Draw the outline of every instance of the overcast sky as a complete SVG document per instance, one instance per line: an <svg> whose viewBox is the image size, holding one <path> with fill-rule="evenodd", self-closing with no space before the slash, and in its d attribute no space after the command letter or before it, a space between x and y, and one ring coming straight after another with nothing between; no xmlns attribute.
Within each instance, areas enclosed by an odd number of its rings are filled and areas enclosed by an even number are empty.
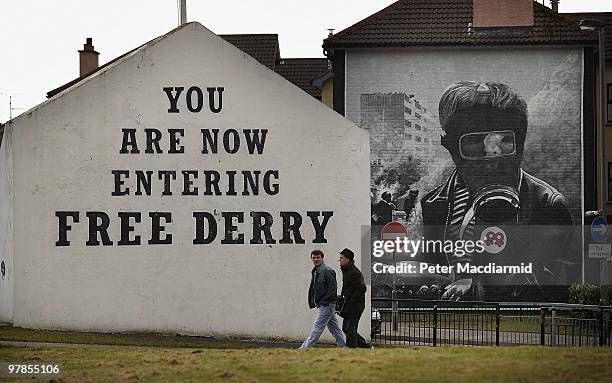
<svg viewBox="0 0 612 383"><path fill-rule="evenodd" d="M0 0L0 46L2 50L0 62L0 121L9 120L9 94L13 96L13 117L45 100L45 93L79 76L77 49L82 49L85 38L92 37L95 48L100 54L100 65L174 28L177 24L177 9L176 0L5 0ZM256 1L233 0L188 0L188 21L198 21L217 34L254 33L275 33L279 35L282 57L323 57L321 45L329 27L339 31L394 2L390 0L263 0ZM612 11L612 0L560 0L560 12Z"/></svg>

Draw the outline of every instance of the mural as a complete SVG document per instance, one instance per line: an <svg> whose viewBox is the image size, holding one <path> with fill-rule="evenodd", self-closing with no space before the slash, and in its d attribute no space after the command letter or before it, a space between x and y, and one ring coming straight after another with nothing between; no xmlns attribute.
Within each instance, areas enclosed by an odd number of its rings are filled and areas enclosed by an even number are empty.
<svg viewBox="0 0 612 383"><path fill-rule="evenodd" d="M403 75L398 74L402 62L412 65L407 58L401 58L391 65L383 64L379 72L398 81L391 85L389 80L377 75L367 84L348 86L348 114L371 133L371 189L373 240L380 238L383 225L395 220L405 225L410 240L482 241L484 252L469 251L423 250L411 255L397 254L379 261L389 264L423 263L449 268L450 272L403 274L373 274L374 296L387 296L394 287L402 297L428 297L477 300L550 300L560 291L559 287L579 280L582 266L581 211L582 196L581 161L581 110L581 57L579 52L553 52L533 60L548 64L546 72L539 69L541 76L527 79L526 71L496 73L490 66L466 65L476 58L456 59L454 72L444 72L440 63ZM498 267L509 265L530 266L517 273L471 273L465 264ZM378 60L386 64L391 59L349 55L348 73L370 68ZM434 71L438 75L426 86L416 79L431 76ZM358 109L355 94L350 93L351 89L359 92ZM500 57L488 57L484 61L494 61Z"/></svg>

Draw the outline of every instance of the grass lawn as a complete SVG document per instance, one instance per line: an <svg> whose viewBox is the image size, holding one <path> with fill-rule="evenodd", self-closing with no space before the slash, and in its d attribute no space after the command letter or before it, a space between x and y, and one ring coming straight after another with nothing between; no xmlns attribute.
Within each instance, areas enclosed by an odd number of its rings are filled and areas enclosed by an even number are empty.
<svg viewBox="0 0 612 383"><path fill-rule="evenodd" d="M64 372L61 378L53 378L55 382L170 382L174 381L265 382L402 382L406 381L425 382L539 382L612 382L612 349L608 348L494 347L377 347L373 350L355 350L320 347L308 351L283 348L273 344L191 337L180 337L151 334L101 334L32 330L4 326L0 328L0 340L116 345L116 347L86 348L76 345L72 348L32 348L0 347L0 361L9 362L48 364L62 363ZM17 382L26 380L18 377Z"/></svg>
<svg viewBox="0 0 612 383"><path fill-rule="evenodd" d="M62 382L130 382L138 381L155 382L185 381L252 382L401 382L409 381L424 382L561 382L612 382L612 349L571 349L532 347L491 348L487 347L449 347L399 348L382 348L371 350L356 350L328 348L318 348L306 351L286 349L216 349L119 347L100 349L46 349L0 348L0 361L18 361L32 363L62 363L64 367Z"/></svg>

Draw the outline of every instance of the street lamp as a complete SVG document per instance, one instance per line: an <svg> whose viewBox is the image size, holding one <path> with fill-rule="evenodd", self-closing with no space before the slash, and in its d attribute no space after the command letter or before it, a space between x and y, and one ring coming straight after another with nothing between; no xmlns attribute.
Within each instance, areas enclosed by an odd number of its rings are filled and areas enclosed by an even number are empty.
<svg viewBox="0 0 612 383"><path fill-rule="evenodd" d="M605 25L604 21L593 19L584 19L580 21L580 28L584 31L599 31L599 128L599 151L598 155L600 171L599 172L600 185L599 192L599 214L605 219L607 219L606 175L606 163L605 150L606 148L605 113L606 104L605 97ZM601 299L603 304L607 302L607 287L605 282L607 278L606 273L607 265L605 259L602 259L600 265Z"/></svg>

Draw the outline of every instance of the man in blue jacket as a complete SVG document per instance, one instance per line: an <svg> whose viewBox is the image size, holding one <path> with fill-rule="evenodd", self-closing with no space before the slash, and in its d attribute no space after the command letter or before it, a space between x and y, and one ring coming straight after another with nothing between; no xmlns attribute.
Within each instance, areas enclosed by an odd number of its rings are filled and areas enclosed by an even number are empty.
<svg viewBox="0 0 612 383"><path fill-rule="evenodd" d="M311 272L312 275L308 295L308 303L310 308L317 308L317 315L310 334L300 347L304 349L314 346L324 330L326 326L335 338L338 347L344 347L346 343L343 333L335 314L335 305L337 298L337 284L335 271L323 262L324 255L321 250L314 250L311 254L311 260L314 266Z"/></svg>

